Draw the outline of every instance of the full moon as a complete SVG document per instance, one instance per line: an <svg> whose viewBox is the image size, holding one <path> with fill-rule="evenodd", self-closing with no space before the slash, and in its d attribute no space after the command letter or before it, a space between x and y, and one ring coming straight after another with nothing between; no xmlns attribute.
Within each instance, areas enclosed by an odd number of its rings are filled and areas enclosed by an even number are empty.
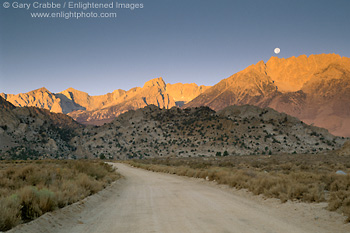
<svg viewBox="0 0 350 233"><path fill-rule="evenodd" d="M280 52L280 48L275 48L274 51L275 54L279 54Z"/></svg>

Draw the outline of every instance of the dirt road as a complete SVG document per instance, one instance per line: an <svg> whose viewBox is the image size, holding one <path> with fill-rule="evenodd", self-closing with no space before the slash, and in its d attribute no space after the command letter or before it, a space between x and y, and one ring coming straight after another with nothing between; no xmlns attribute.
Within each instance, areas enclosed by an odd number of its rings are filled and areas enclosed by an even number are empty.
<svg viewBox="0 0 350 233"><path fill-rule="evenodd" d="M201 180L151 172L126 166L122 164L117 164L118 170L124 177L112 186L101 192L88 198L84 201L46 215L28 224L21 225L10 232L21 232L36 233L43 232L76 233L149 233L153 232L162 233L209 233L240 232L255 233L262 232L275 233L332 232L350 232L350 225L341 223L343 219L340 215L323 210L324 205L314 205L299 203L290 203L282 204L277 200L264 200L260 197L254 197L243 191L238 191Z"/></svg>

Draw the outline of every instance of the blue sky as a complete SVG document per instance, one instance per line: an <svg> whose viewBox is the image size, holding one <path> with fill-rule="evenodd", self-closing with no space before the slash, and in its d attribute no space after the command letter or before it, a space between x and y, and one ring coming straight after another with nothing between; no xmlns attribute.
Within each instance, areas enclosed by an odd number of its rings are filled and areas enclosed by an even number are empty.
<svg viewBox="0 0 350 233"><path fill-rule="evenodd" d="M272 56L276 56L273 52L274 47L282 48L278 57L286 58L305 54L336 53L350 58L350 1L346 0L237 0L139 0L135 1L125 0L126 3L143 3L145 8L136 10L117 10L118 17L107 19L39 19L31 18L28 11L21 9L5 9L0 5L0 92L13 93L27 92L44 86L54 93L72 87L93 95L105 94L116 89L127 90L136 86L141 86L152 78L163 77L167 83L193 83L208 85L213 85L250 65L262 60L266 61ZM18 2L34 2L34 0L18 0ZM107 0L99 0L95 2L112 2ZM62 4L65 0L53 0Z"/></svg>

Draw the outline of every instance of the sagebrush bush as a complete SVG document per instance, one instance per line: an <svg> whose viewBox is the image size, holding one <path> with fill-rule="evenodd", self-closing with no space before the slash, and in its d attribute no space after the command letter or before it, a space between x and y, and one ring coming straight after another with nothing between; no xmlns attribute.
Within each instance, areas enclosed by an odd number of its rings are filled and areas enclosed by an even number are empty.
<svg viewBox="0 0 350 233"><path fill-rule="evenodd" d="M20 223L21 221L20 203L16 196L12 196L4 198L0 198L0 227L1 231L5 231L10 229Z"/></svg>
<svg viewBox="0 0 350 233"><path fill-rule="evenodd" d="M23 161L10 162L2 161L0 164L0 231L7 230L20 223L32 220L47 212L69 205L99 191L110 183L117 179L118 175L113 167L105 163L90 161L46 161L25 162Z"/></svg>

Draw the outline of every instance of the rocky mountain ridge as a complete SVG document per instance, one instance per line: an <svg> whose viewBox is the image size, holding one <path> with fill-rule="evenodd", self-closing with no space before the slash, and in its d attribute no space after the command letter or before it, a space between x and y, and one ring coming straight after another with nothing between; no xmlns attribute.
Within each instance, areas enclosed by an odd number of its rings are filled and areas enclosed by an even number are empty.
<svg viewBox="0 0 350 233"><path fill-rule="evenodd" d="M47 109L53 112L67 114L79 122L90 124L101 124L112 121L115 117L127 111L144 107L148 105L153 104L161 108L170 108L174 106L182 106L207 89L209 87L203 86L198 86L194 83L190 84L184 84L180 83L172 84L166 84L162 78L156 78L145 83L143 87L136 87L126 91L119 89L107 94L98 96L90 96L88 93L69 88L59 93L53 93L43 87L27 93L21 93L16 95L1 93L0 96L18 107L31 106Z"/></svg>
<svg viewBox="0 0 350 233"><path fill-rule="evenodd" d="M90 156L95 157L101 156L112 157L116 155L120 158L137 158L164 156L195 156L238 155L296 153L320 153L337 149L344 143L345 139L331 135L327 130L307 125L299 120L286 114L280 113L270 108L261 108L247 105L241 106L231 106L216 112L207 107L180 109L174 107L170 109L160 109L153 105L135 111L132 110L120 115L111 123L86 131L87 136L79 138L81 144L85 145L87 151L91 152Z"/></svg>
<svg viewBox="0 0 350 233"><path fill-rule="evenodd" d="M17 159L60 158L69 156L76 148L69 142L76 133L74 131L81 128L81 125L65 114L53 113L49 112L48 110L34 107L15 107L0 96L0 159L6 158Z"/></svg>
<svg viewBox="0 0 350 233"><path fill-rule="evenodd" d="M208 107L203 107L182 109L175 107L168 109L162 109L154 105L150 105L136 110L131 110L122 114L109 123L99 126L88 126L80 125L67 115L56 113L52 113L47 110L33 107L15 107L0 97L0 159L22 159L51 158L109 158L118 159L166 156L178 157L185 156L216 156L297 153L322 153L339 149L347 139L334 136L324 129L307 125L296 118L269 108L261 108L249 105L239 106L230 106L220 111L216 112Z"/></svg>
<svg viewBox="0 0 350 233"><path fill-rule="evenodd" d="M265 63L261 61L221 81L212 87L200 86L193 84L166 84L162 78L153 79L145 83L144 87L136 87L126 91L119 89L105 95L97 96L91 96L86 93L70 88L59 93L51 93L45 87L28 93L14 95L1 93L0 95L16 106L33 106L48 109L52 112L61 112L69 115L79 122L85 124L100 125L110 122L117 116L130 110L135 110L153 104L161 108L169 109L175 106L184 108L191 107L208 106L216 111L232 105L242 105L249 104L263 108L268 107L298 118L306 123L328 129L332 134L346 137L350 136L350 58L343 57L333 54L320 54L307 56L292 57L288 59L273 57Z"/></svg>
<svg viewBox="0 0 350 233"><path fill-rule="evenodd" d="M258 106L263 108L269 107L281 112L294 116L307 123L328 129L331 133L341 136L350 136L350 58L343 57L333 54L323 54L317 55L293 57L286 59L280 59L273 56L266 64L262 61L243 70L220 82L207 90L188 103L184 107L189 107L208 106L216 111L232 105L242 105L246 104Z"/></svg>

